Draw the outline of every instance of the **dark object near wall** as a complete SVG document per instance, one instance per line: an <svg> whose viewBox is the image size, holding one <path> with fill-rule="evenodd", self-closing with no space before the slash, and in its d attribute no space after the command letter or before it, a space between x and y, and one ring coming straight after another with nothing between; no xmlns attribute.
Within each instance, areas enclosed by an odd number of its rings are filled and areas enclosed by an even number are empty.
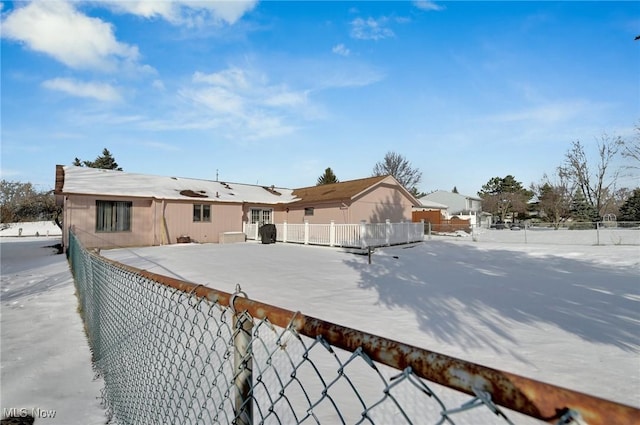
<svg viewBox="0 0 640 425"><path fill-rule="evenodd" d="M26 416L11 416L0 420L0 425L30 425L34 424L35 419L33 416L29 415L24 415Z"/></svg>
<svg viewBox="0 0 640 425"><path fill-rule="evenodd" d="M277 232L275 224L265 224L259 228L259 233L261 240L263 244L270 244L276 242L276 238Z"/></svg>

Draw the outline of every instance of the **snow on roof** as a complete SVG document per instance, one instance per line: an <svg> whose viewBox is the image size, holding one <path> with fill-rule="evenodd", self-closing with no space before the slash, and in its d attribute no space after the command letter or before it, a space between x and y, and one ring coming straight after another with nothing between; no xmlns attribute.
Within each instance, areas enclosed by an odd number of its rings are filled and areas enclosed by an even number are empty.
<svg viewBox="0 0 640 425"><path fill-rule="evenodd" d="M447 205L427 199L424 197L418 199L419 203L420 202L421 206L416 208L430 208L443 209L447 209L448 207Z"/></svg>
<svg viewBox="0 0 640 425"><path fill-rule="evenodd" d="M60 192L71 194L102 195L181 200L194 199L209 200L219 202L245 202L271 204L286 203L296 200L291 189L215 181L177 177L167 177L85 167L63 166L64 176L61 187L56 189Z"/></svg>

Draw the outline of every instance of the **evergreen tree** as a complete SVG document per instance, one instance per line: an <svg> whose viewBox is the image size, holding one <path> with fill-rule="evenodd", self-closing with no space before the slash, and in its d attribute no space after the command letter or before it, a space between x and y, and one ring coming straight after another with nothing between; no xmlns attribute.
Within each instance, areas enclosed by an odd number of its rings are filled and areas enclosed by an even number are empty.
<svg viewBox="0 0 640 425"><path fill-rule="evenodd" d="M640 188L636 188L629 197L620 208L619 213L618 221L640 221Z"/></svg>
<svg viewBox="0 0 640 425"><path fill-rule="evenodd" d="M570 209L573 220L580 223L590 223L597 222L599 218L595 208L586 198L581 190L578 190L575 194L572 200ZM590 224L585 226L573 225L572 228L580 228L582 227L591 228L594 226Z"/></svg>
<svg viewBox="0 0 640 425"><path fill-rule="evenodd" d="M316 184L317 186L327 184L338 183L339 181L331 168L329 167L330 168L326 168L324 174L319 177Z"/></svg>
<svg viewBox="0 0 640 425"><path fill-rule="evenodd" d="M530 211L539 213L542 219L552 222L556 229L560 228L560 223L568 219L571 215L570 207L573 189L570 187L570 183L564 174L559 169L556 177L550 177L545 173L540 183L531 185L532 190L538 201L530 205Z"/></svg>
<svg viewBox="0 0 640 425"><path fill-rule="evenodd" d="M524 188L521 182L517 181L513 175L508 175L503 178L497 177L491 178L486 184L482 186L482 190L478 194L483 200L483 210L490 212L495 215L499 216L501 221L503 221L514 213L525 213L527 210L527 204L533 195L533 192Z"/></svg>
<svg viewBox="0 0 640 425"><path fill-rule="evenodd" d="M76 157L73 163L74 166L85 166L91 168L108 169L113 170L122 171L122 168L118 166L118 165L114 158L108 149L104 148L102 155L97 157L94 161L80 161L80 159Z"/></svg>

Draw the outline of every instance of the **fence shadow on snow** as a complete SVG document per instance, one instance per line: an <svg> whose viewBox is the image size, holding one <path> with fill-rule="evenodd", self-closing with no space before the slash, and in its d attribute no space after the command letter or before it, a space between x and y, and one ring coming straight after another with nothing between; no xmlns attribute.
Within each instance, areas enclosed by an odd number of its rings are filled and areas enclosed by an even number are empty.
<svg viewBox="0 0 640 425"><path fill-rule="evenodd" d="M85 323L96 370L105 382L104 399L112 424L199 424L222 423L246 425L256 423L294 424L375 423L513 423L512 418L537 419L552 423L624 424L637 423L640 413L638 409L454 358L248 299L239 289L231 294L126 266L85 250L71 232L67 253L76 283L82 317Z"/></svg>
<svg viewBox="0 0 640 425"><path fill-rule="evenodd" d="M361 274L357 284L363 288L376 290L380 304L392 307L402 307L414 312L420 327L424 332L455 346L473 347L490 347L498 354L504 353L500 340L513 341L515 337L499 321L506 320L532 324L548 323L590 342L612 345L629 352L636 351L640 343L638 328L638 301L628 295L637 293L637 272L616 270L615 274L608 269L575 259L544 256L533 257L521 252L494 250L488 255L476 244L455 245L448 242L433 241L410 249L420 251L420 255L403 257L401 263L391 255L378 255L373 265L366 265L354 260L347 260L346 264ZM464 307L465 315L473 316L487 328L484 334L464 323L452 311L451 302ZM409 271L419 268L409 261L420 262L433 272L417 276ZM446 256L446 264L454 263L459 266L439 269ZM497 312L496 316L486 315L487 310ZM394 254L403 256L399 248ZM483 265L478 270L477 262Z"/></svg>

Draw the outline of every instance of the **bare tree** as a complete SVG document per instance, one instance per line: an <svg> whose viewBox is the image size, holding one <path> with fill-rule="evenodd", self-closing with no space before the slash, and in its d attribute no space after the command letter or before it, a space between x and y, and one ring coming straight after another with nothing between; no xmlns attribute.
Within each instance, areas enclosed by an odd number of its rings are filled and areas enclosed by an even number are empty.
<svg viewBox="0 0 640 425"><path fill-rule="evenodd" d="M372 172L372 176L392 175L401 185L414 194L418 194L417 186L420 182L423 174L417 168L413 168L408 160L403 155L390 151L385 154L383 161L376 163Z"/></svg>
<svg viewBox="0 0 640 425"><path fill-rule="evenodd" d="M537 198L537 207L542 219L550 221L553 225L555 229L558 229L562 221L570 217L573 188L568 178L559 167L556 175L552 179L545 173L540 183L531 185L531 189Z"/></svg>
<svg viewBox="0 0 640 425"><path fill-rule="evenodd" d="M635 126L635 136L630 140L625 140L622 145L622 156L629 160L630 164L626 166L626 168L635 169L640 169L640 123Z"/></svg>
<svg viewBox="0 0 640 425"><path fill-rule="evenodd" d="M595 167L589 162L583 146L580 141L574 141L570 149L566 152L564 165L560 167L560 171L582 192L587 202L601 215L610 200L610 194L614 191L616 182L619 174L619 170L609 170L612 161L619 152L624 143L620 137L612 137L605 134L597 142L598 159Z"/></svg>
<svg viewBox="0 0 640 425"><path fill-rule="evenodd" d="M0 222L4 223L54 219L61 213L60 209L56 204L54 195L52 191L37 191L31 183L15 182L4 180L0 180Z"/></svg>

